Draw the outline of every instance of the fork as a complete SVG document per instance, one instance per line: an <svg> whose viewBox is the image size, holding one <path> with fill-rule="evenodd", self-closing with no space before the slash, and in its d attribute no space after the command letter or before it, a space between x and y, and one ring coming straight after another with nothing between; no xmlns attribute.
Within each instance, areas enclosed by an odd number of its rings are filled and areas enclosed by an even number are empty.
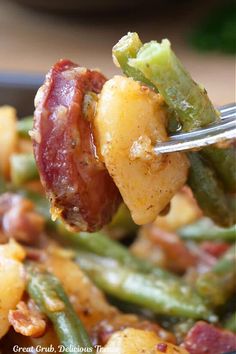
<svg viewBox="0 0 236 354"><path fill-rule="evenodd" d="M183 151L202 147L224 141L230 139L236 138L236 106L235 102L230 104L218 107L220 114L220 120L205 127L186 133L178 133L171 135L169 140L165 142L157 143L154 149L155 154L165 153L170 153L179 151Z"/></svg>

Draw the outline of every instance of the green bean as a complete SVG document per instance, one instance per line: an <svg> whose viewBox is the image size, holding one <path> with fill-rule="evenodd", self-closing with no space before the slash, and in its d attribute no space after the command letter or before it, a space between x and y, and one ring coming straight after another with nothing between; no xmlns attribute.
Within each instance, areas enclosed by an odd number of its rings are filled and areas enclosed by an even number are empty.
<svg viewBox="0 0 236 354"><path fill-rule="evenodd" d="M89 251L106 258L113 258L113 260L122 264L129 269L135 272L136 271L143 274L144 276L150 274L153 278L165 281L175 281L176 286L180 287L184 284L178 277L162 269L155 266L149 261L139 259L139 258L131 254L128 249L116 241L110 239L102 232L89 234L85 232L78 233L74 233L67 231L62 223L56 223L51 221L48 206L46 199L34 192L22 191L22 195L29 198L35 202L37 210L45 216L47 221L57 235L57 242L63 240L65 244L77 251L82 249Z"/></svg>
<svg viewBox="0 0 236 354"><path fill-rule="evenodd" d="M215 320L215 316L211 312L205 305L203 301L190 287L184 285L180 285L174 280L159 279L151 274L149 275L138 272L126 266L123 266L113 259L105 258L84 252L77 252L76 261L80 266L96 284L100 288L108 294L125 301L138 305L151 310L155 313L176 316L195 318L201 318L209 320Z"/></svg>
<svg viewBox="0 0 236 354"><path fill-rule="evenodd" d="M38 170L37 170L33 154L29 153L15 153L11 155L10 160L11 180L14 186L20 186L29 181L31 181L39 178Z"/></svg>
<svg viewBox="0 0 236 354"><path fill-rule="evenodd" d="M205 215L209 217L213 220L219 225L226 227L233 225L233 216L228 203L227 199L221 186L213 170L206 164L204 160L199 154L193 153L188 153L188 157L191 165L189 170L188 183L191 188L198 203Z"/></svg>
<svg viewBox="0 0 236 354"><path fill-rule="evenodd" d="M230 314L232 315L225 321L224 326L226 329L231 330L231 331L236 333L236 312L232 313L234 314Z"/></svg>
<svg viewBox="0 0 236 354"><path fill-rule="evenodd" d="M236 284L236 262L235 245L233 245L218 261L211 270L205 273L199 275L196 281L196 288L200 295L208 299L209 303L213 305L219 305L224 304L227 299L234 293Z"/></svg>
<svg viewBox="0 0 236 354"><path fill-rule="evenodd" d="M132 234L133 234L137 231L138 227L134 222L132 218L129 210L126 205L122 203L112 220L105 228L106 231L115 238L120 238L125 235Z"/></svg>
<svg viewBox="0 0 236 354"><path fill-rule="evenodd" d="M216 241L220 240L229 241L236 241L236 225L226 228L219 227L213 223L210 219L204 218L203 218L198 221L192 224L188 225L185 226L178 230L177 229L177 234L181 236L184 240L188 240L201 241L207 240Z"/></svg>
<svg viewBox="0 0 236 354"><path fill-rule="evenodd" d="M3 177L0 175L0 194L1 194L7 191L7 185Z"/></svg>
<svg viewBox="0 0 236 354"><path fill-rule="evenodd" d="M22 119L17 122L17 131L20 137L26 138L30 139L29 132L33 127L33 118L32 116L28 116Z"/></svg>
<svg viewBox="0 0 236 354"><path fill-rule="evenodd" d="M141 71L132 67L128 63L129 58L135 58L139 50L143 45L137 33L133 33L129 32L126 36L122 37L116 45L112 48L112 52L114 63L118 63L122 70L125 75L132 78L137 81L139 81L151 87L155 90L157 90L150 80L149 80L143 75Z"/></svg>
<svg viewBox="0 0 236 354"><path fill-rule="evenodd" d="M140 70L145 77L152 82L162 95L169 107L176 111L184 131L189 131L204 126L217 120L219 116L209 99L206 90L202 87L196 84L175 55L171 48L170 42L165 38L160 44L154 41L145 44L138 52L136 58L128 59L128 64L135 69Z"/></svg>
<svg viewBox="0 0 236 354"><path fill-rule="evenodd" d="M169 272L152 264L152 263L146 260L140 259L132 254L127 247L124 246L117 241L111 239L102 231L94 233L89 233L85 232L75 233L67 230L62 222L59 221L55 222L51 220L49 209L49 204L46 198L36 192L31 191L25 188L20 188L17 192L24 197L30 199L35 205L36 211L45 217L47 226L50 229L55 233L58 241L69 247L72 247L76 249L83 249L105 257L111 257L123 264L143 272L146 273L153 273L156 277L177 279L181 282L180 278ZM14 187L11 191L15 191Z"/></svg>
<svg viewBox="0 0 236 354"><path fill-rule="evenodd" d="M148 86L154 90L154 91L158 92L158 88L149 80L143 75L141 71L132 67L128 64L128 60L136 57L139 50L143 45L137 33L133 33L129 32L126 36L122 37L117 44L113 47L112 52L114 63L118 63L121 69L126 76L131 77L135 80L140 82ZM168 115L168 130L172 133L178 131L180 127L177 116L176 112L168 107L166 107Z"/></svg>
<svg viewBox="0 0 236 354"><path fill-rule="evenodd" d="M60 242L60 237L63 242L68 246L78 250L83 249L90 252L103 257L111 258L117 261L126 266L138 271L145 273L151 273L157 277L164 279L180 279L173 274L165 270L154 265L150 262L139 258L135 256L130 252L128 248L116 241L111 239L105 234L102 231L94 233L81 232L79 233L73 233L65 229L64 225L61 223L57 223L57 229L59 240Z"/></svg>
<svg viewBox="0 0 236 354"><path fill-rule="evenodd" d="M48 227L56 233L57 241L61 242L65 245L77 249L83 249L105 257L110 257L127 266L139 271L146 273L152 273L156 276L162 278L171 278L180 280L177 276L165 270L154 265L150 262L139 258L132 254L127 247L124 246L117 241L111 239L102 231L94 233L89 233L85 232L75 233L67 230L62 222L53 222L51 219L49 209L49 204L45 197L35 192L27 190L26 188L21 188L18 193L34 202L36 210L45 217Z"/></svg>
<svg viewBox="0 0 236 354"><path fill-rule="evenodd" d="M27 267L28 282L27 285L27 290L29 294L39 307L40 309L52 322L61 344L67 348L89 348L91 353L93 351L91 342L79 318L75 312L59 280L52 274L42 270L37 266L32 264ZM69 353L73 353L73 349L66 352Z"/></svg>
<svg viewBox="0 0 236 354"><path fill-rule="evenodd" d="M228 203L228 204L230 208L232 215L234 225L236 222L236 201L235 194L228 194L226 195Z"/></svg>
<svg viewBox="0 0 236 354"><path fill-rule="evenodd" d="M136 71L130 70L131 64L138 63L139 67L135 65L134 70L142 70L146 80L148 78L163 95L169 105L168 130L172 133L180 129L178 116L180 113L180 118L185 130L190 130L196 126L208 124L211 121L217 119L217 115L206 94L194 83L189 75L183 68L181 64L170 49L169 43L164 42L160 45L155 42L147 43L140 49L141 43L136 33L131 33L123 37L114 48L113 55L120 64L121 68L126 75L131 76L138 81L143 79L136 75ZM190 184L193 180L193 189L204 213L214 219L215 221L224 226L232 225L234 223L233 218L233 210L230 206L219 183L212 177L202 185L194 183L200 174L204 175L207 169L199 170L199 162L197 167L194 162L191 166ZM211 196L207 199L204 188L207 183L208 190L218 191L218 195L223 204L216 207L217 197ZM166 99L165 90L176 90L178 94L175 99L169 94L169 100ZM143 58L142 53L146 51L147 55ZM181 112L177 109L178 107L183 111L181 117ZM218 167L223 170L225 166ZM211 119L207 119L210 115ZM212 174L209 169L209 174ZM223 211L222 215L219 214Z"/></svg>
<svg viewBox="0 0 236 354"><path fill-rule="evenodd" d="M236 192L236 170L235 166L236 156L236 151L234 146L230 146L226 148L220 148L216 146L210 146L204 148L201 152L202 155L210 161L215 170L223 184L226 191L230 193Z"/></svg>

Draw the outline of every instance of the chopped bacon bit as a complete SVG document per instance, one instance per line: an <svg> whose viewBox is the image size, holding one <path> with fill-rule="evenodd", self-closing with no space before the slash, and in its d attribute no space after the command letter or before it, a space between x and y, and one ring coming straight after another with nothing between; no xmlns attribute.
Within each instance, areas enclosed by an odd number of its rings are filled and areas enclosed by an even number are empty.
<svg viewBox="0 0 236 354"><path fill-rule="evenodd" d="M154 224L149 226L148 232L149 238L155 247L156 246L160 248L165 254L168 260L168 264L170 268L177 272L182 272L192 266L196 265L197 257L189 250L181 239L176 234L165 231L157 227Z"/></svg>
<svg viewBox="0 0 236 354"><path fill-rule="evenodd" d="M25 247L26 255L27 259L31 259L30 260L42 263L44 262L47 256L45 250L40 249L31 247Z"/></svg>
<svg viewBox="0 0 236 354"><path fill-rule="evenodd" d="M198 321L192 328L189 332L182 346L189 351L190 354L219 354L226 353L231 351L236 350L236 334L224 329L218 328L212 325L202 321Z"/></svg>
<svg viewBox="0 0 236 354"><path fill-rule="evenodd" d="M2 229L2 233L9 238L14 238L15 240L29 244L33 244L38 241L38 236L42 231L44 227L45 221L43 217L34 211L34 204L30 201L26 199L19 195L11 193L6 193L0 196L0 228Z"/></svg>
<svg viewBox="0 0 236 354"><path fill-rule="evenodd" d="M161 352L166 353L166 352L168 348L167 349L167 344L165 343L158 343L156 349L157 347L157 350Z"/></svg>
<svg viewBox="0 0 236 354"><path fill-rule="evenodd" d="M204 251L217 258L218 258L224 254L229 248L230 246L228 243L224 242L218 242L204 241L201 245L201 247Z"/></svg>
<svg viewBox="0 0 236 354"><path fill-rule="evenodd" d="M25 336L38 337L42 336L46 330L46 322L42 315L33 303L31 299L28 304L22 301L17 305L17 309L9 311L8 319L11 324L16 332L21 334Z"/></svg>
<svg viewBox="0 0 236 354"><path fill-rule="evenodd" d="M52 216L61 218L73 229L79 231L96 231L109 222L116 211L121 201L121 197L117 188L104 165L99 159L96 148L91 120L86 118L84 114L83 105L85 95L90 92L96 94L100 93L106 78L99 72L82 68L68 60L61 60L55 64L47 75L45 83L40 90L36 100L36 108L34 116L33 140L34 152L42 183L51 202ZM40 140L36 137L40 135Z"/></svg>

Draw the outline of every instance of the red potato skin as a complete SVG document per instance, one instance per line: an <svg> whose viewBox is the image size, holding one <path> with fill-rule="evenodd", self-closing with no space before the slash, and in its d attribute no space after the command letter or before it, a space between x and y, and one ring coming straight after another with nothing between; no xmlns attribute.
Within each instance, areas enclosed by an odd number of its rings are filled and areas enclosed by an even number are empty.
<svg viewBox="0 0 236 354"><path fill-rule="evenodd" d="M182 346L187 350L188 350L190 354L221 354L233 351L236 351L236 336L233 332L216 327L203 321L199 321L192 327L187 336Z"/></svg>
<svg viewBox="0 0 236 354"><path fill-rule="evenodd" d="M53 216L58 216L71 228L75 231L96 231L109 222L116 211L121 201L120 193L106 169L104 164L98 159L93 132L92 122L83 115L83 102L86 92L92 92L98 94L101 90L106 79L100 72L82 68L68 60L60 60L55 64L47 75L44 84L37 94L35 101L34 126L32 134L34 153L41 180L51 204Z"/></svg>

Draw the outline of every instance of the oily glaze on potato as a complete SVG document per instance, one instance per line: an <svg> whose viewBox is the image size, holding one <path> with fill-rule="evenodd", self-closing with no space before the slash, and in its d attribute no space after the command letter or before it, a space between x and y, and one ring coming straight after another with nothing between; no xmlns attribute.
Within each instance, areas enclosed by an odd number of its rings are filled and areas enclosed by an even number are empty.
<svg viewBox="0 0 236 354"><path fill-rule="evenodd" d="M160 338L153 332L130 328L124 330L113 334L104 348L105 352L110 354L114 353L121 354L160 354L164 353L169 354L188 354L188 351L182 348L176 346L170 343L164 341Z"/></svg>
<svg viewBox="0 0 236 354"><path fill-rule="evenodd" d="M184 154L176 153L157 156L153 154L153 147L157 141L164 141L168 139L166 131L166 113L162 97L130 78L117 76L105 83L101 92L94 124L96 140L108 171L114 180L124 200L131 212L134 221L138 224L145 224L153 221L156 217L168 204L176 192L184 185L187 176L188 162Z"/></svg>

